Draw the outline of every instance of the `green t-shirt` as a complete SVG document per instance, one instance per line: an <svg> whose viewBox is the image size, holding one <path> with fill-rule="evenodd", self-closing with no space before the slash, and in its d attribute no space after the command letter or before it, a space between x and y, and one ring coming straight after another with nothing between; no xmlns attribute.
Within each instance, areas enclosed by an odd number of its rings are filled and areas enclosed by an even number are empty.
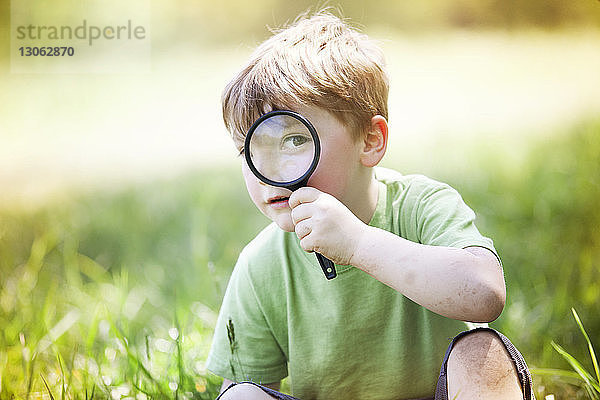
<svg viewBox="0 0 600 400"><path fill-rule="evenodd" d="M465 323L440 316L415 303L357 268L350 266L336 266L338 276L330 281L326 280L315 256L302 250L295 233L287 233L271 223L242 252L232 274L221 308L207 365L209 371L233 381L250 380L259 383L277 382L289 375L292 394L302 400L319 399L408 399L432 396L444 353L451 338L467 327ZM491 240L482 236L474 225L475 214L452 187L418 175L404 176L391 170L376 168L376 175L379 182L379 198L370 225L392 232L412 241L425 244L456 247L483 246L495 252Z"/></svg>

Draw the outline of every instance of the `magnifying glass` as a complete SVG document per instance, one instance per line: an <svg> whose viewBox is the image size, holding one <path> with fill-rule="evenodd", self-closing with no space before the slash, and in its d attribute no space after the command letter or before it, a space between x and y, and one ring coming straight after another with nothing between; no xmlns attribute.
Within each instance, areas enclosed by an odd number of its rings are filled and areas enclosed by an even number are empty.
<svg viewBox="0 0 600 400"><path fill-rule="evenodd" d="M248 166L255 176L268 185L285 188L294 191L305 186L318 164L320 155L320 142L315 128L306 118L295 112L287 110L275 110L261 116L250 128L245 139L244 154ZM336 277L336 270L333 262L320 254L315 253L321 267L326 278L330 280Z"/></svg>

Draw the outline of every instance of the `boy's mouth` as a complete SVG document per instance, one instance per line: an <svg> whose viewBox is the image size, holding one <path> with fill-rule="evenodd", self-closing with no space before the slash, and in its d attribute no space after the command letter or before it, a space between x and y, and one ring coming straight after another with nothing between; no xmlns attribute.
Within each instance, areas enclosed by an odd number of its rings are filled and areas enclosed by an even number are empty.
<svg viewBox="0 0 600 400"><path fill-rule="evenodd" d="M282 207L284 206L288 206L289 197L283 196L278 196L271 198L267 201L269 205L277 206Z"/></svg>

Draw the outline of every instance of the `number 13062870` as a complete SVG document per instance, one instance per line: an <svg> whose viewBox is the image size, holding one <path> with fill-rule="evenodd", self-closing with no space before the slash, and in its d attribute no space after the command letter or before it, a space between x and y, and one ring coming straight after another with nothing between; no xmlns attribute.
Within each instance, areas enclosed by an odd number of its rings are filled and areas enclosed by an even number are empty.
<svg viewBox="0 0 600 400"><path fill-rule="evenodd" d="M75 49L72 47L21 47L17 50L19 50L21 56L27 56L25 57L33 56L37 57L38 56L52 57L71 56L75 55Z"/></svg>

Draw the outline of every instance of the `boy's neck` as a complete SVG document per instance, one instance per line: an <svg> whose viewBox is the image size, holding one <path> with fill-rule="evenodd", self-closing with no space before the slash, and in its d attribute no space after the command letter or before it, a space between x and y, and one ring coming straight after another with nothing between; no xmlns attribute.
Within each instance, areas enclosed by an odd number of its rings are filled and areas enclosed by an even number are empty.
<svg viewBox="0 0 600 400"><path fill-rule="evenodd" d="M375 172L373 168L368 168L365 172L365 176L362 183L356 187L353 191L354 196L351 197L346 205L360 220L366 224L369 224L375 212L378 200L379 189L377 180L375 177Z"/></svg>

